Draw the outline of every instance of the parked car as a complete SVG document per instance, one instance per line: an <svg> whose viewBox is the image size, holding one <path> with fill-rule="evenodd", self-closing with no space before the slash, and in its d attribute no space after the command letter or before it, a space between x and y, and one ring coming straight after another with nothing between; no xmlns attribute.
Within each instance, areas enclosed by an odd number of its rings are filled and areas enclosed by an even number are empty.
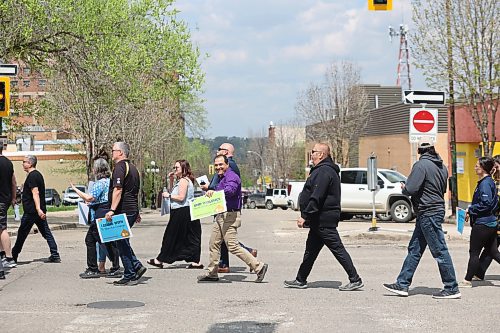
<svg viewBox="0 0 500 333"><path fill-rule="evenodd" d="M69 187L64 191L63 192L63 197L62 201L63 205L75 205L79 202L83 201L83 199L79 197L77 193L71 188L73 187ZM83 192L87 192L87 187L84 185L75 185L76 188Z"/></svg>
<svg viewBox="0 0 500 333"><path fill-rule="evenodd" d="M248 196L247 203L247 207L250 209L260 208L264 208L265 206L266 193L262 192L256 192L258 193L253 193Z"/></svg>
<svg viewBox="0 0 500 333"><path fill-rule="evenodd" d="M265 207L270 210L271 210L275 207L280 207L285 210L288 209L289 205L289 200L288 193L287 189L267 189L267 190L265 198Z"/></svg>
<svg viewBox="0 0 500 333"><path fill-rule="evenodd" d="M45 199L46 205L50 205L58 207L61 205L61 198L59 194L56 189L48 188L49 189L45 189Z"/></svg>
<svg viewBox="0 0 500 333"><path fill-rule="evenodd" d="M403 175L396 171L387 169L377 169L379 189L376 193L375 198L375 212L383 219L389 218L396 222L408 222L413 219L414 215L410 198L402 193L401 184L405 182L407 178ZM348 218L358 214L360 216L372 213L372 192L368 190L367 177L367 168L345 168L341 170L341 208L343 216Z"/></svg>

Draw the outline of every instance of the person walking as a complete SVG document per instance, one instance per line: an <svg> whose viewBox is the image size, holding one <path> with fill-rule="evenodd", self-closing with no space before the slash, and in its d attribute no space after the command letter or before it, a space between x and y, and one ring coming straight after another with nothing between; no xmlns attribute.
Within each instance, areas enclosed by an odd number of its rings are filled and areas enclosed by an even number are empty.
<svg viewBox="0 0 500 333"><path fill-rule="evenodd" d="M13 268L18 266L12 257L10 237L7 228L7 213L10 205L14 206L16 203L16 193L17 185L12 162L5 156L3 154L4 145L0 141L0 266L7 268ZM5 274L0 273L0 277Z"/></svg>
<svg viewBox="0 0 500 333"><path fill-rule="evenodd" d="M495 183L491 176L492 171L494 171L495 162L493 158L489 157L480 157L475 166L475 172L479 179L473 195L472 203L466 211L466 220L469 220L472 228L470 237L469 256L467 271L464 280L458 284L461 287L472 287L472 280L480 265L479 257L482 249L488 253L490 257L500 263L500 255L497 244L497 218L496 214L498 209L498 196Z"/></svg>
<svg viewBox="0 0 500 333"><path fill-rule="evenodd" d="M194 199L194 187L193 183L194 179L189 162L182 159L176 161L173 169L174 171L169 174L171 193L164 192L162 197L170 198L170 219L164 233L161 249L159 254L156 258L148 260L147 263L158 268L163 268L164 263L171 264L177 261L185 261L191 263L186 267L189 269L202 269L205 267L200 263L201 247L201 224L199 219L191 220L189 202ZM173 175L177 180L173 185Z"/></svg>
<svg viewBox="0 0 500 333"><path fill-rule="evenodd" d="M491 251L484 249L481 254L479 260L479 266L477 270L475 275L473 276L473 280L484 280L486 272L488 269L493 259L489 254ZM494 156L495 165L493 175L496 184L497 192L498 196L500 193L500 155ZM497 239L496 237L497 245L497 249L500 245L500 202L499 206L496 212L497 222ZM500 195L499 198L500 201Z"/></svg>
<svg viewBox="0 0 500 333"><path fill-rule="evenodd" d="M97 245L102 245L97 227L96 220L104 217L110 206L108 199L110 179L111 173L109 165L104 158L97 158L93 164L93 172L95 180L89 193L84 193L72 184L70 184L73 190L88 204L90 217L89 222L89 228L86 235L85 240L87 251L87 269L78 275L83 279L96 278L103 276L118 278L122 276L119 264L119 254L114 241L110 242L104 243L104 247L112 263L112 267L108 273L104 270L99 269L97 258Z"/></svg>
<svg viewBox="0 0 500 333"><path fill-rule="evenodd" d="M339 174L340 170L331 158L329 145L321 143L315 143L311 155L313 166L300 197L299 203L301 215L297 221L298 227L310 226L303 261L294 280L284 281L285 287L302 289L307 288L307 279L322 248L326 245L346 272L350 282L339 287L339 291L352 291L364 287L362 280L358 274L350 256L343 244L337 229L340 218L341 204L341 191Z"/></svg>
<svg viewBox="0 0 500 333"><path fill-rule="evenodd" d="M106 220L111 221L113 216L125 213L131 229L139 218L138 199L138 195L140 187L140 178L138 170L129 160L130 146L124 142L114 142L112 149L112 158L115 163L109 188L108 200L111 201L110 209L105 215ZM127 238L116 241L119 253L124 269L123 278L113 282L114 285L121 286L127 286L136 285L147 270L137 258L130 244L130 240Z"/></svg>
<svg viewBox="0 0 500 333"><path fill-rule="evenodd" d="M45 195L45 183L42 174L36 169L37 163L37 158L33 155L27 155L23 160L23 169L27 173L27 177L24 183L22 199L24 213L19 227L15 244L12 250L13 259L17 262L25 241L34 223L35 223L43 238L47 240L51 255L44 261L48 263L60 263L61 261L56 242L47 222Z"/></svg>
<svg viewBox="0 0 500 333"><path fill-rule="evenodd" d="M198 282L215 282L219 280L218 273L221 243L224 241L227 245L229 251L247 264L251 269L257 273L257 278L255 282L259 283L263 281L269 265L259 261L247 251L242 248L239 243L237 237L237 230L241 225L241 207L242 203L241 196L241 179L234 171L230 169L228 158L222 154L215 157L214 164L219 180L215 191L224 191L227 211L224 213L217 214L212 229L210 241L210 252L208 270L207 274L198 276ZM214 190L210 190L205 194L210 197L214 194Z"/></svg>
<svg viewBox="0 0 500 333"><path fill-rule="evenodd" d="M396 282L392 284L383 284L384 288L391 292L407 298L412 280L421 258L427 246L438 265L444 288L437 293L433 294L432 298L445 299L456 299L461 297L452 260L447 247L442 227L445 213L445 203L444 196L447 187L448 173L447 169L432 143L422 142L418 147L419 160L414 164L411 172L405 184L401 184L403 194L410 196L417 215L414 231L408 247L408 253Z"/></svg>
<svg viewBox="0 0 500 333"><path fill-rule="evenodd" d="M233 145L229 143L222 143L217 150L217 155L227 156L229 166L241 179L241 174L236 162L233 157L235 152L235 149ZM229 260L229 254L228 249L224 241L221 246L221 256L219 264L218 273L230 273ZM215 190L219 181L219 178L216 174L212 179L209 185L201 185L202 190L206 191L209 190ZM257 249L251 248L246 246L240 242L240 246L249 252L255 257L257 256Z"/></svg>

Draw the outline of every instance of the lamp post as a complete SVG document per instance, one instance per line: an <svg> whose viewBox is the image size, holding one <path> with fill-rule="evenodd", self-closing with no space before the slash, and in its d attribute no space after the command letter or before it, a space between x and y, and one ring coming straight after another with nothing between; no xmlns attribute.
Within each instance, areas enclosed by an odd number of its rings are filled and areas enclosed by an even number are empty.
<svg viewBox="0 0 500 333"><path fill-rule="evenodd" d="M261 162L261 183L263 187L263 191L266 187L264 173L264 164L262 156L258 153L250 150L246 152L249 154L254 154L258 156L260 158Z"/></svg>
<svg viewBox="0 0 500 333"><path fill-rule="evenodd" d="M152 175L152 185L151 204L151 209L154 210L157 208L156 205L156 201L155 178L155 173L159 173L159 167L156 166L156 162L154 161L150 161L151 167L148 167L146 170L147 173L151 173Z"/></svg>

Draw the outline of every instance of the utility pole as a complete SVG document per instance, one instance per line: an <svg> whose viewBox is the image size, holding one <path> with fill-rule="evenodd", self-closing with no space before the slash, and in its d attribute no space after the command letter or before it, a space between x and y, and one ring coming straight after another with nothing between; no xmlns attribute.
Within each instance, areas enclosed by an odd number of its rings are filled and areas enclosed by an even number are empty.
<svg viewBox="0 0 500 333"><path fill-rule="evenodd" d="M450 180L451 201L452 211L452 215L455 215L456 209L458 205L458 193L457 176L456 153L456 142L455 119L455 110L454 89L453 66L452 32L451 29L451 8L452 4L451 0L446 0L446 18L447 40L447 69L448 73L449 95L450 123L450 147L452 163L452 176Z"/></svg>

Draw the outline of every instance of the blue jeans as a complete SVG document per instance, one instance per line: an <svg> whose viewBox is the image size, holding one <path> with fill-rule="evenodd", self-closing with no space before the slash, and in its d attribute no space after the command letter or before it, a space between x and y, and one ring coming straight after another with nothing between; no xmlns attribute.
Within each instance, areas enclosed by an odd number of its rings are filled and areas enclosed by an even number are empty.
<svg viewBox="0 0 500 333"><path fill-rule="evenodd" d="M96 243L97 251L98 262L105 262L107 257L108 253L104 244Z"/></svg>
<svg viewBox="0 0 500 333"><path fill-rule="evenodd" d="M404 262L400 273L396 281L401 287L408 288L411 283L415 272L421 258L428 245L432 255L437 261L442 281L444 285L444 289L453 292L458 291L458 285L456 279L454 267L445 240L443 231L441 226L444 219L444 212L429 216L417 216L415 228L408 247L408 254Z"/></svg>
<svg viewBox="0 0 500 333"><path fill-rule="evenodd" d="M129 280L135 277L136 271L143 266L141 262L137 259L128 239L117 240L116 243L119 253L124 269L124 274L123 278ZM132 228L138 216L138 212L133 214L127 214L127 219L131 228Z"/></svg>

